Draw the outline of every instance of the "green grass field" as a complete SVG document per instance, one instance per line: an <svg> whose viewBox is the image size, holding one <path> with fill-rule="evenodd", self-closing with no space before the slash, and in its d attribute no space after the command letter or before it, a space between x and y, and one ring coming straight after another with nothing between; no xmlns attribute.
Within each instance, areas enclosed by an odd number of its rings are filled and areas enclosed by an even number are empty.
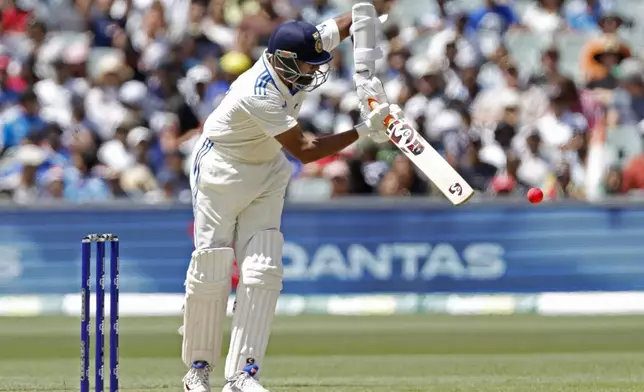
<svg viewBox="0 0 644 392"><path fill-rule="evenodd" d="M493 391L576 392L642 391L644 387L644 317L547 318L535 316L512 316L448 317L444 316L338 317L284 317L277 320L269 349L270 355L262 370L264 384L274 392L360 392L364 391L385 392L421 391L426 392L489 392ZM0 320L0 391L77 391L79 380L79 321L74 318L41 317L37 318L5 318ZM180 358L179 318L121 318L121 390L125 392L146 391L181 391L181 377L185 373ZM219 368L212 381L219 382L222 373Z"/></svg>

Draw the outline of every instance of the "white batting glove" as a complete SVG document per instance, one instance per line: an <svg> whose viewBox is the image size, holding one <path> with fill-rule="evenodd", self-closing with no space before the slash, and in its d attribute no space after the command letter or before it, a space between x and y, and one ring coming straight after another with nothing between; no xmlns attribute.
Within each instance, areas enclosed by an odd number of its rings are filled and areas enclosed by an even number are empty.
<svg viewBox="0 0 644 392"><path fill-rule="evenodd" d="M382 83L378 78L374 77L368 79L360 74L354 74L353 78L358 98L360 103L361 115L365 120L371 111L368 103L369 99L373 99L379 103L383 103L388 102Z"/></svg>
<svg viewBox="0 0 644 392"><path fill-rule="evenodd" d="M369 136L376 141L375 139L383 139L379 136L384 135L386 138L386 129L384 123L385 119L390 113L390 105L387 103L381 103L369 112L365 121L356 125L355 129L360 136Z"/></svg>

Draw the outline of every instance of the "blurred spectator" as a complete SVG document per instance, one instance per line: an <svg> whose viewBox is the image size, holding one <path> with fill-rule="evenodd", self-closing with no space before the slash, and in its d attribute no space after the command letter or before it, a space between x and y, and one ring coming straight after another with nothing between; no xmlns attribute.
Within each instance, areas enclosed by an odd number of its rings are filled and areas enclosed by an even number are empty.
<svg viewBox="0 0 644 392"><path fill-rule="evenodd" d="M554 178L547 184L543 187L545 196L548 200L569 199L576 199L583 200L585 197L581 186L573 180L571 170L570 164L566 163L561 163L556 169Z"/></svg>
<svg viewBox="0 0 644 392"><path fill-rule="evenodd" d="M568 30L566 22L562 13L563 5L564 0L537 0L529 5L523 14L521 20L523 25L536 34L552 34L558 31Z"/></svg>
<svg viewBox="0 0 644 392"><path fill-rule="evenodd" d="M595 33L599 31L599 26L598 22L603 14L609 10L611 1L601 0L572 0L567 2L565 9L565 15L568 25L574 30L585 33Z"/></svg>
<svg viewBox="0 0 644 392"><path fill-rule="evenodd" d="M323 177L329 180L332 186L331 197L334 198L348 195L350 188L349 176L350 172L348 164L342 160L337 160L327 164L323 170Z"/></svg>
<svg viewBox="0 0 644 392"><path fill-rule="evenodd" d="M482 141L477 135L471 134L470 137L470 143L468 144L464 163L461 167L461 173L464 179L471 185L473 189L483 192L487 191L490 185L490 182L494 177L498 170L495 166L482 161L480 155L482 147Z"/></svg>
<svg viewBox="0 0 644 392"><path fill-rule="evenodd" d="M511 6L500 0L485 0L485 4L471 13L468 19L468 28L478 31L491 32L500 35L504 33L511 27L517 27L520 23L519 18Z"/></svg>
<svg viewBox="0 0 644 392"><path fill-rule="evenodd" d="M4 126L2 132L2 141L0 148L7 149L20 144L23 139L32 133L41 131L45 123L39 114L40 110L40 105L38 101L37 96L34 91L30 89L24 92L20 98L19 103L19 110L15 113L13 118L7 121Z"/></svg>
<svg viewBox="0 0 644 392"><path fill-rule="evenodd" d="M276 6L277 0L259 0L259 10L257 13L246 15L239 25L240 31L251 33L257 37L258 44L264 46L268 45L268 39L276 27L281 23L289 19L293 16L290 9L286 7L279 12ZM281 3L285 5L287 3Z"/></svg>
<svg viewBox="0 0 644 392"><path fill-rule="evenodd" d="M20 33L25 32L30 18L32 9L29 1L23 0L8 0L3 4L0 25L0 30L3 34L8 33Z"/></svg>
<svg viewBox="0 0 644 392"><path fill-rule="evenodd" d="M633 191L640 191L644 190L644 153L630 160L622 169L618 168L613 168L606 178L607 190L610 194L620 193L627 194Z"/></svg>
<svg viewBox="0 0 644 392"><path fill-rule="evenodd" d="M617 78L620 82L621 87L615 90L610 103L608 107L609 111L607 117L609 127L620 125L640 125L644 117L644 67L641 61L634 59L626 59L621 64L618 70Z"/></svg>
<svg viewBox="0 0 644 392"><path fill-rule="evenodd" d="M623 25L624 21L618 14L608 13L600 17L599 24L602 33L596 38L590 38L581 51L581 72L584 79L594 87L615 88L617 83L612 75L613 68L619 64L623 59L631 56L631 50L628 44L621 39L617 34L619 28Z"/></svg>
<svg viewBox="0 0 644 392"><path fill-rule="evenodd" d="M300 13L303 20L316 25L320 23L329 18L331 18L340 13L338 11L328 0L312 0L309 5L304 7Z"/></svg>
<svg viewBox="0 0 644 392"><path fill-rule="evenodd" d="M550 46L543 51L541 55L541 66L538 71L531 75L528 81L528 85L533 85L542 86L554 83L556 79L562 76L560 72L560 53L556 46Z"/></svg>
<svg viewBox="0 0 644 392"><path fill-rule="evenodd" d="M34 145L27 144L20 147L15 155L15 159L22 165L22 169L19 183L14 190L13 197L14 201L21 204L29 204L35 202L39 197L39 192L36 177L38 167L46 160L46 156L43 150Z"/></svg>

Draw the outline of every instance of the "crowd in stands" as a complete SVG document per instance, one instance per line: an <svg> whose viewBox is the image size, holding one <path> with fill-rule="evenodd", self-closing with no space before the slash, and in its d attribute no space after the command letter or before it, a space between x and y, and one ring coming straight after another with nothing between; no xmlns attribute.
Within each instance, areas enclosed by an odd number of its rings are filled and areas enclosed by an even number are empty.
<svg viewBox="0 0 644 392"><path fill-rule="evenodd" d="M233 81L260 57L275 26L288 19L299 18L315 24L349 9L349 3L313 0L7 0L2 3L0 26L0 197L26 204L52 200L88 202L125 198L152 203L190 201L188 159L206 117L216 108ZM637 47L629 37L641 27L635 14L623 15L611 0L374 0L377 11L391 16L378 30L386 57L376 65L391 103L400 104L405 115L481 195L493 197L522 196L529 187L542 187L548 200L566 199L597 200L612 194L633 194L644 188L644 156L642 150L644 107L644 66ZM305 166L293 160L294 172L287 196L293 200L315 200L354 195L396 196L423 195L441 197L428 180L390 143L378 145L362 139L339 154ZM319 135L348 130L361 119L352 83L351 42L336 49L331 78L308 98L299 118L306 131Z"/></svg>

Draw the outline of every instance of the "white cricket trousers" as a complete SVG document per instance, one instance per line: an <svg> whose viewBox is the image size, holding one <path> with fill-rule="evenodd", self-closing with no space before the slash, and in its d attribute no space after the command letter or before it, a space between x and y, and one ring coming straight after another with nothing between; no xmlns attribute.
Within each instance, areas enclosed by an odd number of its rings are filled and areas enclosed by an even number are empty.
<svg viewBox="0 0 644 392"><path fill-rule="evenodd" d="M190 179L195 220L194 227L195 250L200 250L225 247L234 247L237 259L242 259L245 246L253 235L258 232L271 229L280 230L285 194L292 170L292 166L282 152L270 162L259 164L250 164L242 163L217 155L215 143L202 136L198 142L193 153Z"/></svg>

